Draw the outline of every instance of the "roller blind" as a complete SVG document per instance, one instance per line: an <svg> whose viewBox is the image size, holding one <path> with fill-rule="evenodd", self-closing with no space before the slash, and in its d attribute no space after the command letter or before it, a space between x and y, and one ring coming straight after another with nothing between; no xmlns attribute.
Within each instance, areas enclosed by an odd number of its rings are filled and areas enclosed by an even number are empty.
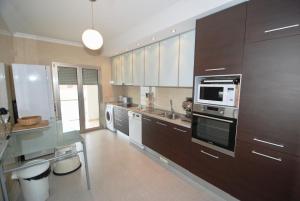
<svg viewBox="0 0 300 201"><path fill-rule="evenodd" d="M82 74L83 72L83 85L97 85L98 83L98 70L94 69L83 69Z"/></svg>
<svg viewBox="0 0 300 201"><path fill-rule="evenodd" d="M58 69L58 76L59 84L62 85L77 85L78 81L77 83L77 70L76 68L60 67Z"/></svg>

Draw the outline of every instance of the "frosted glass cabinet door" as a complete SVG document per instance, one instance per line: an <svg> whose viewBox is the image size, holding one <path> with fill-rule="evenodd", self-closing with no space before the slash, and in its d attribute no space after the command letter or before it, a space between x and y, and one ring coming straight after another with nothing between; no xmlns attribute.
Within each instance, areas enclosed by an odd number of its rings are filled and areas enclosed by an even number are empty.
<svg viewBox="0 0 300 201"><path fill-rule="evenodd" d="M123 83L123 60L122 56L117 56L117 60L116 73L117 71L116 75L117 81L116 80L117 85L122 85Z"/></svg>
<svg viewBox="0 0 300 201"><path fill-rule="evenodd" d="M149 46L145 47L145 86L158 86L159 67L159 45L160 44L156 43Z"/></svg>
<svg viewBox="0 0 300 201"><path fill-rule="evenodd" d="M195 30L188 32L181 35L180 36L180 49L179 68L179 86L182 87L193 87L193 81L194 61L195 41Z"/></svg>
<svg viewBox="0 0 300 201"><path fill-rule="evenodd" d="M118 57L113 57L112 59L111 74L111 83L114 85L118 84L117 83L117 73L118 61Z"/></svg>
<svg viewBox="0 0 300 201"><path fill-rule="evenodd" d="M160 60L159 81L159 86L178 86L178 70L179 50L179 36L177 36L160 42Z"/></svg>
<svg viewBox="0 0 300 201"><path fill-rule="evenodd" d="M133 53L133 85L138 86L143 86L144 84L144 75L145 61L144 63L145 56L144 58L145 54L144 48L139 48L141 49L134 50Z"/></svg>
<svg viewBox="0 0 300 201"><path fill-rule="evenodd" d="M132 52L130 52L123 55L123 72L124 84L127 85L132 85Z"/></svg>

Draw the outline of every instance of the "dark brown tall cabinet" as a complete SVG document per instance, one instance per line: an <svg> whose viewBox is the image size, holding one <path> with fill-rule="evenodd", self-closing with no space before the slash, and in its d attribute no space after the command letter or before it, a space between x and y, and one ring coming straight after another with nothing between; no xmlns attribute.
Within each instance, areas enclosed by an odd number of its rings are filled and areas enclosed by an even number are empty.
<svg viewBox="0 0 300 201"><path fill-rule="evenodd" d="M242 59L243 55L245 31L246 15L246 4L244 3L222 11L197 20L196 29L195 64L194 74L197 75L237 74L241 74Z"/></svg>
<svg viewBox="0 0 300 201"><path fill-rule="evenodd" d="M300 166L300 64L300 34L299 28L300 18L300 0L253 0L248 3L247 17L246 40L242 72L243 76L242 83L236 153L236 163L240 189L237 193L237 197L243 200L274 201L293 201L300 200L299 184Z"/></svg>

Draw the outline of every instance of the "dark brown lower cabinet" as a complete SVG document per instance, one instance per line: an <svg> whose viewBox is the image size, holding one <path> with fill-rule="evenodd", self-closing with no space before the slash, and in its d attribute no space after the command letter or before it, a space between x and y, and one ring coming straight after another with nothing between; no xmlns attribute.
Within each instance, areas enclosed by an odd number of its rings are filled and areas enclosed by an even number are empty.
<svg viewBox="0 0 300 201"><path fill-rule="evenodd" d="M173 124L153 118L143 115L142 120L142 143L146 146L152 149L162 155L162 156L167 158L181 166L189 170L190 165L189 160L190 162L189 156L190 158L189 151L189 145L191 138L191 129L190 129Z"/></svg>
<svg viewBox="0 0 300 201"><path fill-rule="evenodd" d="M299 158L291 156L281 152L274 151L270 149L250 143L238 141L236 149L236 167L238 183L235 193L237 197L244 201L293 201L300 200L299 193Z"/></svg>

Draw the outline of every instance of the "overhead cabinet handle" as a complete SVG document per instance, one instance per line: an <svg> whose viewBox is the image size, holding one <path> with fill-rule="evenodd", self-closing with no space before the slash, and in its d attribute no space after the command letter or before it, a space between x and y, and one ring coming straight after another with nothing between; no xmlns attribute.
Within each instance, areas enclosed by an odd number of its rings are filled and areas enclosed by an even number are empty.
<svg viewBox="0 0 300 201"><path fill-rule="evenodd" d="M253 149L251 153L253 153L253 154L261 156L267 158L281 162L282 160L283 159L274 157L264 154L257 152L254 150Z"/></svg>
<svg viewBox="0 0 300 201"><path fill-rule="evenodd" d="M284 145L280 144L278 144L266 141L258 139L259 138L253 138L253 140L259 142L271 145L279 147L284 148Z"/></svg>
<svg viewBox="0 0 300 201"><path fill-rule="evenodd" d="M273 32L287 29L294 28L299 26L299 24L295 24L293 25L285 26L272 29L268 30L265 30L264 33L269 33Z"/></svg>
<svg viewBox="0 0 300 201"><path fill-rule="evenodd" d="M222 71L227 69L225 68L211 68L209 69L205 69L206 72L213 71Z"/></svg>
<svg viewBox="0 0 300 201"><path fill-rule="evenodd" d="M188 131L180 129L179 129L175 127L174 129L173 127L174 130L185 133Z"/></svg>
<svg viewBox="0 0 300 201"><path fill-rule="evenodd" d="M218 159L219 159L219 156L216 156L202 150L201 149L201 153L202 153L213 158Z"/></svg>
<svg viewBox="0 0 300 201"><path fill-rule="evenodd" d="M161 126L166 126L168 125L157 121L156 124L163 125Z"/></svg>

